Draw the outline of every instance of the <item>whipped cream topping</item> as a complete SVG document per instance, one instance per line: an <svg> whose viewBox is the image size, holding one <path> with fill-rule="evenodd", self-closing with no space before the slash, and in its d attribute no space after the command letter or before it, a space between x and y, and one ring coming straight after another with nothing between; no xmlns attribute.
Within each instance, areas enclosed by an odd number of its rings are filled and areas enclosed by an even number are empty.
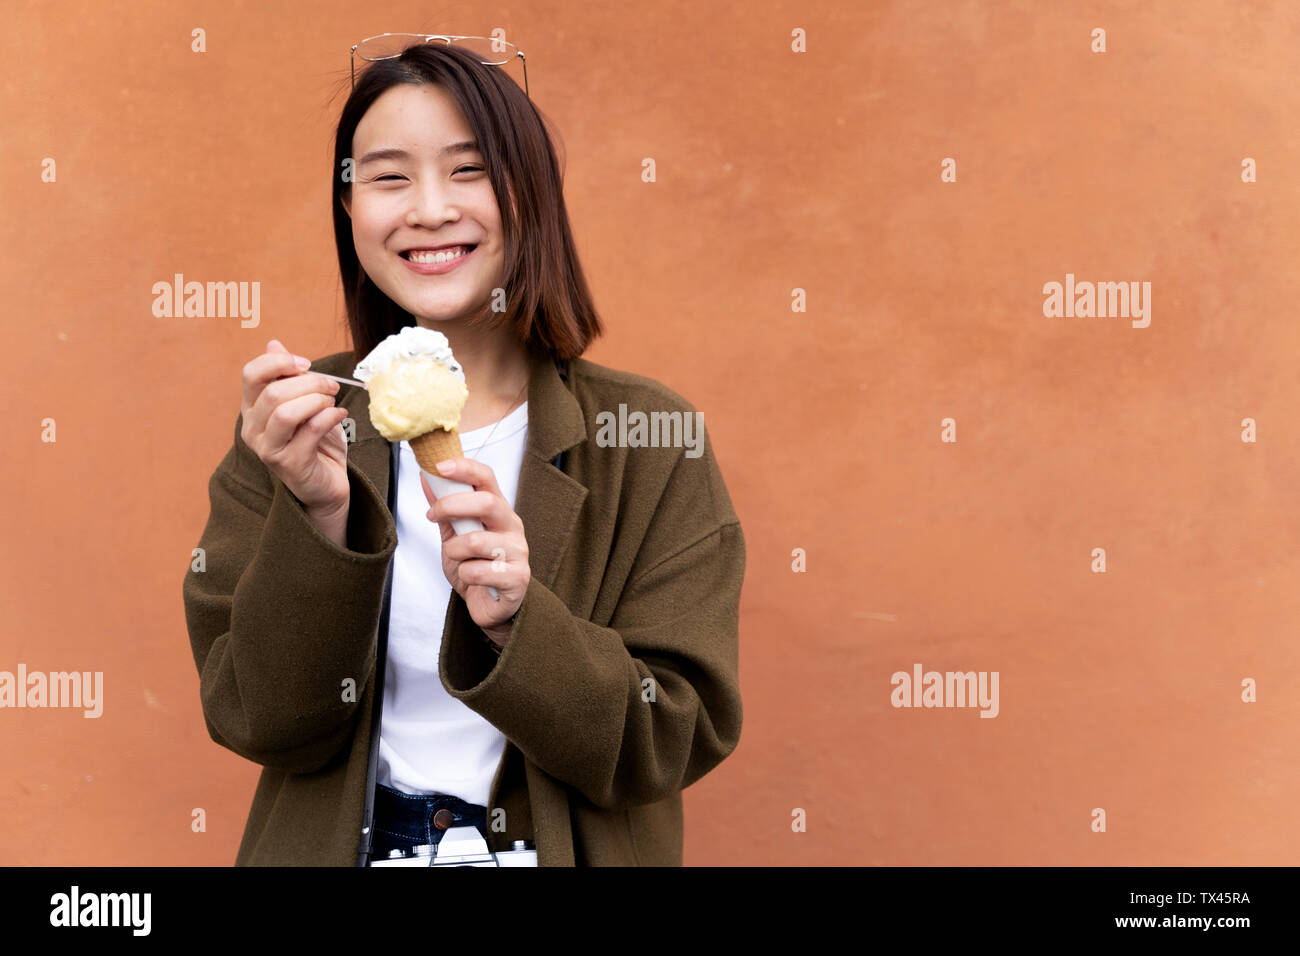
<svg viewBox="0 0 1300 956"><path fill-rule="evenodd" d="M455 360L446 337L443 333L420 326L410 326L382 340L356 367L352 376L362 382L368 383L373 375L388 371L394 360L403 359L430 358L447 368L461 383L465 381L463 370Z"/></svg>

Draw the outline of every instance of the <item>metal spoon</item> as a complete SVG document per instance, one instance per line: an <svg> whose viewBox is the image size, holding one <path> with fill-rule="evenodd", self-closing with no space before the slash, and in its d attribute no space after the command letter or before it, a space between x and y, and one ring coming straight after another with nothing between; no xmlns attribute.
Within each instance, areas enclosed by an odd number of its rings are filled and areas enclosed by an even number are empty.
<svg viewBox="0 0 1300 956"><path fill-rule="evenodd" d="M308 369L307 373L316 374L331 380L342 383L361 387L363 389L367 387L365 383L356 380L333 375Z"/></svg>

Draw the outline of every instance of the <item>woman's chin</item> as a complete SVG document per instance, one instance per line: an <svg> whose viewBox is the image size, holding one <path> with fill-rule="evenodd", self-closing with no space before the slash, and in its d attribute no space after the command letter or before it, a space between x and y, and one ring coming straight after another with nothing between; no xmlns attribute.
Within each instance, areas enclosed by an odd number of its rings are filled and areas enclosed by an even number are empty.
<svg viewBox="0 0 1300 956"><path fill-rule="evenodd" d="M462 302L449 303L416 299L412 300L399 298L393 300L403 309L423 323L433 324L458 321L466 315L466 309Z"/></svg>

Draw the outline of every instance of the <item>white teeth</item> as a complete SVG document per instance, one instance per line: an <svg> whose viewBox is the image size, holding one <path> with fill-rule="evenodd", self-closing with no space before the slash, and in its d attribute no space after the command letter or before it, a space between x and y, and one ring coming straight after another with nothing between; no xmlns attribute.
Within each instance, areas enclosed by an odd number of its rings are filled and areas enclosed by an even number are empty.
<svg viewBox="0 0 1300 956"><path fill-rule="evenodd" d="M421 263L443 263L460 257L468 253L469 249L465 245L449 250L440 250L436 252L422 251L413 251L408 254L410 261Z"/></svg>

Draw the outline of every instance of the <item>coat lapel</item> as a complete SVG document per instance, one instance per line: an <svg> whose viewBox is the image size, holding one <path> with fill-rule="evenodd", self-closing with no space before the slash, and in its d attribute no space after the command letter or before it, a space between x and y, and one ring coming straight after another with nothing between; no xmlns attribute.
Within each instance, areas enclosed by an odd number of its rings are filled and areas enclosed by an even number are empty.
<svg viewBox="0 0 1300 956"><path fill-rule="evenodd" d="M514 509L524 523L532 575L551 589L561 562L567 550L588 488L553 465L554 458L586 439L586 424L580 404L568 388L551 358L544 354L533 354L530 361L528 433ZM348 448L349 461L373 486L380 500L386 500L391 473L392 446L375 428L370 418L368 392L351 386L342 401L355 425L354 440Z"/></svg>
<svg viewBox="0 0 1300 956"><path fill-rule="evenodd" d="M553 459L587 439L586 424L581 406L560 376L557 366L547 355L533 357L529 391L528 439L520 476L514 509L523 521L529 552L530 572L549 589L553 589L559 566L570 546L581 508L589 492L587 487L554 465Z"/></svg>

